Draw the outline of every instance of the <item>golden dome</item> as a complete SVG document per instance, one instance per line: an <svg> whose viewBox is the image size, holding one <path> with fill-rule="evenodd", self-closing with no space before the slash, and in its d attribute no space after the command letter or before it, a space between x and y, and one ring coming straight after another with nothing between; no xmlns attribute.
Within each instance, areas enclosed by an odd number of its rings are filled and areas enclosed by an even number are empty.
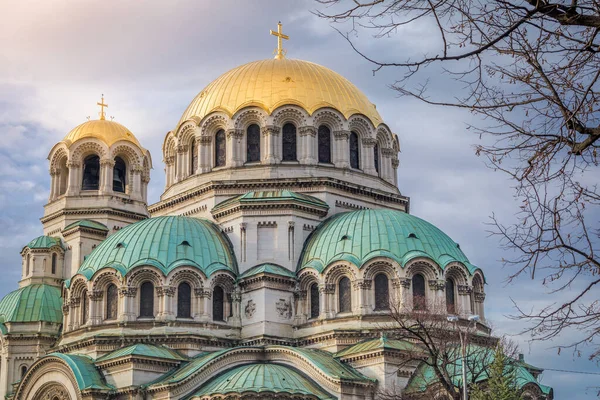
<svg viewBox="0 0 600 400"><path fill-rule="evenodd" d="M310 114L322 107L330 107L339 111L347 118L354 114L363 114L377 127L382 120L375 107L357 87L339 74L325 67L306 61L282 58L284 59L269 59L252 62L233 69L219 77L198 94L185 111L178 125L194 117L201 119L213 111L222 111L231 116L241 109L248 106L258 106L270 114L278 107L287 104L293 104L303 108Z"/></svg>
<svg viewBox="0 0 600 400"><path fill-rule="evenodd" d="M64 142L73 143L84 138L95 138L103 142L110 147L113 144L119 141L124 140L131 142L141 148L140 144L134 135L124 126L116 122L102 119L98 120L90 120L76 127L67 134L63 140Z"/></svg>

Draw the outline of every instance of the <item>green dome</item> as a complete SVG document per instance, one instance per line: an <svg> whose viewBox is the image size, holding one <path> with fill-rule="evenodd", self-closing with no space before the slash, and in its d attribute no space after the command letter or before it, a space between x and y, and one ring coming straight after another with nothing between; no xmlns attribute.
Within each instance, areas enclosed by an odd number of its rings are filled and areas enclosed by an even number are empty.
<svg viewBox="0 0 600 400"><path fill-rule="evenodd" d="M25 247L32 249L49 249L55 246L59 246L59 247L63 248L60 238L47 236L39 236L28 243Z"/></svg>
<svg viewBox="0 0 600 400"><path fill-rule="evenodd" d="M63 317L61 292L58 287L42 284L35 284L23 287L8 294L0 301L0 323L13 322L37 322L42 321L60 324Z"/></svg>
<svg viewBox="0 0 600 400"><path fill-rule="evenodd" d="M351 262L359 267L371 259L377 257L386 257L395 260L402 266L417 257L426 257L431 259L443 268L451 262L458 261L466 265L472 274L477 267L473 266L454 241L435 226L421 219L401 211L377 209L379 210L363 210L338 214L324 221L307 240L297 269L313 268L320 272L332 262L340 260Z"/></svg>
<svg viewBox="0 0 600 400"><path fill-rule="evenodd" d="M309 379L291 367L275 364L250 364L236 367L217 376L205 384L193 395L191 399L200 399L217 395L224 395L232 393L254 393L258 394L271 393L277 394L282 393L303 397L323 399L330 399L334 398Z"/></svg>
<svg viewBox="0 0 600 400"><path fill-rule="evenodd" d="M89 279L100 269L110 267L114 268L124 275L134 268L141 265L149 265L159 268L165 275L178 266L187 265L198 267L207 277L218 270L229 270L237 274L237 266L234 254L229 241L218 227L208 220L190 217L176 216L167 216L146 219L128 226L122 229L105 240L85 259L78 272Z"/></svg>

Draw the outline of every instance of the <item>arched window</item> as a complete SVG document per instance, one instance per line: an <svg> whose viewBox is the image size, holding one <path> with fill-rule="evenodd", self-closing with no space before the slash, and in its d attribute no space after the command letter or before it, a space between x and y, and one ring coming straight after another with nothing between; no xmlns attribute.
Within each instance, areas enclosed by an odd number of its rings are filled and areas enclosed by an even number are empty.
<svg viewBox="0 0 600 400"><path fill-rule="evenodd" d="M57 257L56 253L54 253L52 254L51 265L51 272L52 274L56 274L57 261Z"/></svg>
<svg viewBox="0 0 600 400"><path fill-rule="evenodd" d="M213 304L213 321L224 321L224 291L220 286L216 286L213 290L213 296L212 294Z"/></svg>
<svg viewBox="0 0 600 400"><path fill-rule="evenodd" d="M318 162L323 163L331 163L331 134L330 129L326 126L323 125L318 128Z"/></svg>
<svg viewBox="0 0 600 400"><path fill-rule="evenodd" d="M81 325L83 325L87 323L88 319L88 301L87 290L83 290L82 294L81 295Z"/></svg>
<svg viewBox="0 0 600 400"><path fill-rule="evenodd" d="M374 167L377 173L379 174L379 146L377 142L374 146Z"/></svg>
<svg viewBox="0 0 600 400"><path fill-rule="evenodd" d="M293 123L288 123L283 126L282 135L283 161L297 161L297 144L296 127Z"/></svg>
<svg viewBox="0 0 600 400"><path fill-rule="evenodd" d="M191 318L191 288L189 284L184 282L178 286L177 295L177 318Z"/></svg>
<svg viewBox="0 0 600 400"><path fill-rule="evenodd" d="M216 133L215 138L215 167L221 167L226 165L226 138L225 131L222 129Z"/></svg>
<svg viewBox="0 0 600 400"><path fill-rule="evenodd" d="M89 155L84 160L83 167L82 190L99 190L100 158L96 155Z"/></svg>
<svg viewBox="0 0 600 400"><path fill-rule="evenodd" d="M376 275L374 280L375 290L375 310L387 310L390 308L389 299L389 280L386 274L381 273Z"/></svg>
<svg viewBox="0 0 600 400"><path fill-rule="evenodd" d="M152 283L147 281L142 284L140 288L140 317L145 317L150 318L154 317L154 287Z"/></svg>
<svg viewBox="0 0 600 400"><path fill-rule="evenodd" d="M349 278L344 277L339 280L338 286L339 313L347 312L351 312L351 283Z"/></svg>
<svg viewBox="0 0 600 400"><path fill-rule="evenodd" d="M359 140L358 136L355 132L351 132L349 140L350 164L351 168L356 169L360 169L359 154Z"/></svg>
<svg viewBox="0 0 600 400"><path fill-rule="evenodd" d="M30 272L31 255L29 254L28 253L26 260L26 271L25 275L26 277L29 276Z"/></svg>
<svg viewBox="0 0 600 400"><path fill-rule="evenodd" d="M64 195L66 192L68 184L68 177L69 171L66 165L67 159L65 156L60 163L59 185L58 193L56 194L60 195Z"/></svg>
<svg viewBox="0 0 600 400"><path fill-rule="evenodd" d="M21 365L21 379L24 378L24 377L27 372L27 366L23 365L22 367Z"/></svg>
<svg viewBox="0 0 600 400"><path fill-rule="evenodd" d="M260 152L260 127L255 124L251 124L247 129L247 153L246 162L259 162L261 157Z"/></svg>
<svg viewBox="0 0 600 400"><path fill-rule="evenodd" d="M118 192L125 193L126 185L126 165L122 158L116 156L115 160L115 164L113 168L113 191Z"/></svg>
<svg viewBox="0 0 600 400"><path fill-rule="evenodd" d="M198 151L197 142L195 138L193 138L191 142L190 153L190 162L189 164L190 168L189 175L193 175L196 173L198 166Z"/></svg>
<svg viewBox="0 0 600 400"><path fill-rule="evenodd" d="M310 287L310 318L318 318L320 314L320 301L318 284L317 283L313 283Z"/></svg>
<svg viewBox="0 0 600 400"><path fill-rule="evenodd" d="M113 284L109 284L106 291L106 320L113 320L117 318L118 310L118 298L117 287Z"/></svg>
<svg viewBox="0 0 600 400"><path fill-rule="evenodd" d="M425 295L425 280L422 274L415 274L412 279L413 299L413 306L415 310L426 310Z"/></svg>
<svg viewBox="0 0 600 400"><path fill-rule="evenodd" d="M448 278L447 277L445 286L446 300L447 311L449 314L453 314L456 312L455 303L455 286L454 282L452 278Z"/></svg>

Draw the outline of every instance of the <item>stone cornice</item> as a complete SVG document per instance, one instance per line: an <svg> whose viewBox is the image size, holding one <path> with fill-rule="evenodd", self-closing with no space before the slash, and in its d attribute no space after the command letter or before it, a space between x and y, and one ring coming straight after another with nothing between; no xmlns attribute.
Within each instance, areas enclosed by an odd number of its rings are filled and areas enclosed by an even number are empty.
<svg viewBox="0 0 600 400"><path fill-rule="evenodd" d="M48 222L60 217L68 215L93 215L102 214L114 216L130 218L134 220L139 221L148 218L148 216L132 212L110 208L103 208L99 209L87 209L65 210L64 209L49 215L45 216L40 219L41 222L44 223Z"/></svg>

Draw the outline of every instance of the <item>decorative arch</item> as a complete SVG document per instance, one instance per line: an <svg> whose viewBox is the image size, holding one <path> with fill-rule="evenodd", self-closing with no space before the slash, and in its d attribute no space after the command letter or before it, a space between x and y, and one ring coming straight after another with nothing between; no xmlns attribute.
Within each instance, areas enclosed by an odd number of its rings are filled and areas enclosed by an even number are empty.
<svg viewBox="0 0 600 400"><path fill-rule="evenodd" d="M100 142L95 139L86 139L76 142L70 150L71 152L71 161L78 163L81 163L85 157L92 154L97 155L101 159L106 158L109 153L108 149L106 145Z"/></svg>
<svg viewBox="0 0 600 400"><path fill-rule="evenodd" d="M119 272L114 269L110 268L103 268L96 273L91 279L93 291L101 291L105 290L107 286L111 283L115 284L117 287L121 287L121 276Z"/></svg>
<svg viewBox="0 0 600 400"><path fill-rule="evenodd" d="M333 263L324 270L325 284L336 284L342 276L348 276L352 282L357 279L359 272L358 268L352 264L342 263Z"/></svg>
<svg viewBox="0 0 600 400"><path fill-rule="evenodd" d="M234 129L239 130L245 131L250 125L255 124L262 128L267 125L266 121L267 121L268 116L265 111L259 108L247 108L242 110L235 114L232 118Z"/></svg>
<svg viewBox="0 0 600 400"><path fill-rule="evenodd" d="M171 158L176 156L176 148L177 140L171 131L167 135L163 144L163 154L165 161L167 161Z"/></svg>
<svg viewBox="0 0 600 400"><path fill-rule="evenodd" d="M462 264L458 263L451 263L445 267L444 274L445 279L452 278L456 285L468 285L468 272Z"/></svg>
<svg viewBox="0 0 600 400"><path fill-rule="evenodd" d="M355 114L349 118L348 123L348 129L351 131L356 131L361 138L369 138L373 137L373 133L374 129L373 125L367 119L360 115Z"/></svg>
<svg viewBox="0 0 600 400"><path fill-rule="evenodd" d="M273 123L273 125L281 127L287 123L293 123L297 127L305 126L307 123L308 115L305 110L299 107L295 106L282 106L274 111L271 115Z"/></svg>
<svg viewBox="0 0 600 400"><path fill-rule="evenodd" d="M50 171L59 171L61 163L63 159L67 160L69 153L67 148L64 143L60 143L60 146L56 148L51 152L49 157L50 161Z"/></svg>
<svg viewBox="0 0 600 400"><path fill-rule="evenodd" d="M62 400L82 400L81 393L78 386L77 381L71 369L66 362L56 357L48 356L39 360L32 365L22 379L14 394L14 399L54 400L54 397L47 397L47 395L52 394Z"/></svg>
<svg viewBox="0 0 600 400"><path fill-rule="evenodd" d="M316 271L311 269L305 268L299 273L298 280L301 290L307 290L312 282L320 283L319 275Z"/></svg>
<svg viewBox="0 0 600 400"><path fill-rule="evenodd" d="M150 266L144 265L135 268L127 274L127 285L130 287L139 287L144 281L148 281L152 282L155 287L159 287L163 285L164 280L164 276L162 272L157 268Z"/></svg>
<svg viewBox="0 0 600 400"><path fill-rule="evenodd" d="M390 280L398 279L398 275L397 271L399 266L394 262L390 260L379 260L371 260L361 268L362 274L364 279L369 280L374 279L375 275L379 273L385 273Z"/></svg>
<svg viewBox="0 0 600 400"><path fill-rule="evenodd" d="M204 282L207 280L203 273L196 268L190 267L178 267L169 273L166 279L168 286L176 287L183 282L187 282L194 288L200 288L204 287Z"/></svg>
<svg viewBox="0 0 600 400"><path fill-rule="evenodd" d="M229 117L222 113L213 113L206 117L200 126L201 136L206 136L210 137L214 136L219 129L227 130L227 125Z"/></svg>
<svg viewBox="0 0 600 400"><path fill-rule="evenodd" d="M132 169L141 165L142 155L140 150L134 145L127 142L121 141L111 147L110 152L110 159L113 160L117 157L120 157L124 159L128 165L129 168Z"/></svg>
<svg viewBox="0 0 600 400"><path fill-rule="evenodd" d="M76 275L72 280L70 284L69 295L69 297L73 298L76 297L80 297L83 291L88 289L88 283L86 279L81 275Z"/></svg>
<svg viewBox="0 0 600 400"><path fill-rule="evenodd" d="M391 132L383 126L380 126L376 131L375 137L376 139L380 144L383 148L391 148L393 143L393 140Z"/></svg>
<svg viewBox="0 0 600 400"><path fill-rule="evenodd" d="M473 291L479 293L484 293L484 281L483 277L479 271L476 271L473 276L472 281Z"/></svg>
<svg viewBox="0 0 600 400"><path fill-rule="evenodd" d="M424 276L426 280L432 280L437 279L441 272L440 268L432 261L428 259L422 258L417 258L410 261L404 268L406 277L411 278L415 273L420 273Z"/></svg>
<svg viewBox="0 0 600 400"><path fill-rule="evenodd" d="M178 140L178 144L189 145L194 137L197 135L198 128L194 121L188 121L181 125L177 132L176 136Z"/></svg>
<svg viewBox="0 0 600 400"><path fill-rule="evenodd" d="M211 278L210 285L211 289L214 289L215 286L222 286L226 293L233 293L235 286L235 279L231 275L224 273L218 273Z"/></svg>
<svg viewBox="0 0 600 400"><path fill-rule="evenodd" d="M313 125L316 127L323 125L327 126L332 132L342 130L344 130L344 123L345 119L343 115L336 110L329 108L321 108L313 113Z"/></svg>

